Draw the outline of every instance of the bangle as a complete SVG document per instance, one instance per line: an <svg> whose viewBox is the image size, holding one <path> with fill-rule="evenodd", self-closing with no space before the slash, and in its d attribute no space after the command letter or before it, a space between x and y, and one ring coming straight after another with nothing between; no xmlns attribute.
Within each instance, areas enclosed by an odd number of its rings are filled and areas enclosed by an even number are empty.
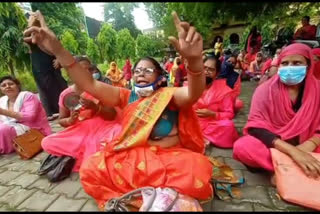
<svg viewBox="0 0 320 214"><path fill-rule="evenodd" d="M203 72L204 71L194 72L193 72L188 69L187 68L187 73L193 76L198 76L202 74Z"/></svg>
<svg viewBox="0 0 320 214"><path fill-rule="evenodd" d="M77 62L73 57L74 61L70 64L65 66L62 65L63 68L67 69L71 69L73 66L74 68L74 66Z"/></svg>
<svg viewBox="0 0 320 214"><path fill-rule="evenodd" d="M314 141L309 139L308 141L312 142L317 148L319 145L319 144Z"/></svg>

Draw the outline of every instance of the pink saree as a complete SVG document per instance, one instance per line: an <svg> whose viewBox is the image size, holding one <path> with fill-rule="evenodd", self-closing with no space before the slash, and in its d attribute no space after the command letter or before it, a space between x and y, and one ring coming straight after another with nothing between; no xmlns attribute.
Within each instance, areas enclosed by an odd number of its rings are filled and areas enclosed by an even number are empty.
<svg viewBox="0 0 320 214"><path fill-rule="evenodd" d="M311 61L305 81L305 85L301 108L295 113L292 107L292 101L290 100L287 87L281 82L278 75L274 75L271 79L258 87L255 92L252 99L252 103L247 124L244 129L244 136L234 143L234 157L252 167L261 167L273 171L270 150L260 140L248 135L248 128L264 128L275 134L279 135L283 140L287 140L296 136L300 136L300 143L304 142L311 137L315 135L320 136L315 132L320 130L320 84L313 75L314 71L314 62L312 57L311 50L308 46L299 43L288 46L284 49L279 57L279 64L285 56L292 55L301 55ZM320 152L319 146L315 152Z"/></svg>
<svg viewBox="0 0 320 214"><path fill-rule="evenodd" d="M112 140L121 130L121 126L117 119L112 121L107 121L103 119L99 116L94 116L89 119L82 120L58 133L55 133L43 139L42 144L43 149L50 154L58 156L64 155L73 157L76 159L76 163L73 169L76 173L79 169L83 161L87 159L90 155L96 152L101 150L106 145L102 142L108 142ZM59 101L59 106L64 109L63 101L66 95L74 91L69 87L61 93Z"/></svg>
<svg viewBox="0 0 320 214"><path fill-rule="evenodd" d="M203 118L198 117L199 121L204 137L208 140L214 145L223 148L232 148L234 141L238 138L238 134L235 128L234 124L232 120L234 117L234 99L232 95L235 92L226 85L226 79L217 79L219 80L214 80L210 88L205 91L196 104L193 105L194 109L208 109L216 113L216 117L214 118L211 117Z"/></svg>
<svg viewBox="0 0 320 214"><path fill-rule="evenodd" d="M40 101L34 93L28 92L20 92L20 94L24 93L25 94L21 101L21 107L20 107L14 111L22 113L22 118L20 121L16 121L12 122L13 124L8 123L1 117L5 117L0 115L0 154L5 154L10 153L15 151L12 144L12 141L15 137L24 133L22 130L21 133L17 132L14 127L14 123L20 124L28 129L31 128L39 130L42 134L46 136L51 134L51 129L47 120L46 114L44 109ZM4 101L4 105L0 104L0 108L8 109L6 100L5 102L4 100L8 98L4 96L0 98L1 102ZM18 102L18 99L15 101Z"/></svg>

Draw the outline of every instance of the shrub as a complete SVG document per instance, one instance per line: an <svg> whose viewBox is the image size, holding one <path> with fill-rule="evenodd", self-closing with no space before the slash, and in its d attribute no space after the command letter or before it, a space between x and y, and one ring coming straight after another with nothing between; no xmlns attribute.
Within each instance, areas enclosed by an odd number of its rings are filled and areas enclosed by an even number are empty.
<svg viewBox="0 0 320 214"><path fill-rule="evenodd" d="M21 83L22 89L22 90L29 91L34 93L38 93L38 89L37 88L36 83L33 76L31 72L20 72L17 77Z"/></svg>

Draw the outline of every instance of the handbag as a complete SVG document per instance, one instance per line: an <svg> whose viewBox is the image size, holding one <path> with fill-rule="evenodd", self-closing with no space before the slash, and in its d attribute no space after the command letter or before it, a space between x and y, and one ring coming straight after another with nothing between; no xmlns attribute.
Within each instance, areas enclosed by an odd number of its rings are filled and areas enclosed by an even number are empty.
<svg viewBox="0 0 320 214"><path fill-rule="evenodd" d="M76 161L73 157L67 156L63 156L57 157L59 156L48 155L46 159L43 162L37 172L38 175L43 175L47 174L47 177L50 182L58 182L63 180L68 177L71 173Z"/></svg>
<svg viewBox="0 0 320 214"><path fill-rule="evenodd" d="M180 194L174 190L170 188L161 188L147 187L143 187L129 192L118 198L114 198L110 199L105 207L105 211L110 212L129 212L132 205L131 201L135 198L142 196L143 203L139 210L143 212L150 211L203 211L198 201L188 196Z"/></svg>
<svg viewBox="0 0 320 214"><path fill-rule="evenodd" d="M44 160L41 164L39 168L36 173L40 176L43 175L47 174L47 173L55 168L61 160L61 158L57 156L52 156L54 155L49 154Z"/></svg>
<svg viewBox="0 0 320 214"><path fill-rule="evenodd" d="M39 131L35 129L30 129L25 133L13 139L13 146L15 150L19 155L21 159L29 159L33 157L37 154L42 151L41 142L44 137L44 135Z"/></svg>
<svg viewBox="0 0 320 214"><path fill-rule="evenodd" d="M281 197L286 201L297 204L302 206L320 210L320 178L315 179L307 177L300 167L287 155L277 150L272 148L271 151L272 159L276 177L276 183L277 189ZM313 157L320 161L320 154L316 153L310 153Z"/></svg>

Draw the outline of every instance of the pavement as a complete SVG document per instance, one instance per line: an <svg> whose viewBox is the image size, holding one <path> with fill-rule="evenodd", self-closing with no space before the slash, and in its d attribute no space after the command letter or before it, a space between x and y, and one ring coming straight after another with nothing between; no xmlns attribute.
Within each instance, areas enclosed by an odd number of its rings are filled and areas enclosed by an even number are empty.
<svg viewBox="0 0 320 214"><path fill-rule="evenodd" d="M42 152L30 160L21 160L16 153L0 156L0 211L98 211L95 201L88 195L83 190L80 182L78 173L72 173L70 177L60 182L51 184L45 177L41 177L35 174L40 165L41 161L47 156L47 153ZM245 182L241 187L241 198L228 201L221 201L215 196L213 200L201 205L205 211L309 211L311 210L287 203L280 199L275 188L270 185L270 175L262 172L256 173L249 172L245 166L232 158L232 149L221 149L210 146L206 151L206 155L217 158L232 167L237 175L245 178ZM255 82L242 82L242 92L240 98L244 101L245 107L235 118L235 123L239 134L242 134L242 129L246 122L252 95L257 83ZM62 130L56 120L50 123L54 132Z"/></svg>

